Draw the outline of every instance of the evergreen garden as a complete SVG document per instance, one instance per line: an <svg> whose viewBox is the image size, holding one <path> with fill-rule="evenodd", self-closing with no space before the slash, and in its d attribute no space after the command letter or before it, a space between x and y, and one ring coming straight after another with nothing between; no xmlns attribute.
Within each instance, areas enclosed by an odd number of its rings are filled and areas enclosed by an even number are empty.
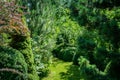
<svg viewBox="0 0 120 80"><path fill-rule="evenodd" d="M120 49L120 1L118 0L0 0L0 80L120 80Z"/></svg>

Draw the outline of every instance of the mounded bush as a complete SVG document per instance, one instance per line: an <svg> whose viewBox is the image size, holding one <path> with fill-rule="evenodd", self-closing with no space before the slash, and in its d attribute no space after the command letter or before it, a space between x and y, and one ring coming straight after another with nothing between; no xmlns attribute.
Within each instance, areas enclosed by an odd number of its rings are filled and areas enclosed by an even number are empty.
<svg viewBox="0 0 120 80"><path fill-rule="evenodd" d="M56 57L65 61L69 61L67 62L73 61L76 53L76 48L74 47L66 47L64 48L58 48L53 51L54 56L56 56Z"/></svg>
<svg viewBox="0 0 120 80"><path fill-rule="evenodd" d="M73 45L70 41L70 36L65 33L62 33L58 35L57 38L56 44L57 46L52 52L55 57L56 55L56 57L65 61L72 61L74 57L74 56L76 53L76 46L75 48L74 43Z"/></svg>
<svg viewBox="0 0 120 80"><path fill-rule="evenodd" d="M25 59L26 64L27 62L28 70L28 80L39 80L38 73L37 75L36 67L34 66L36 66L34 62L34 58L31 47L31 39L29 33L25 33L28 34L27 36L15 35L12 36L12 40L10 44L11 47L20 51L23 55Z"/></svg>
<svg viewBox="0 0 120 80"><path fill-rule="evenodd" d="M95 42L91 39L87 38L88 37L91 36L87 34L87 37L86 36L86 35L79 36L77 41L78 43L77 47L78 45L77 49L78 47L78 51L74 57L73 62L75 65L79 65L78 62L78 58L81 56L83 56L89 60L91 60L89 61L93 63L94 62L94 58L93 53L96 46Z"/></svg>
<svg viewBox="0 0 120 80"><path fill-rule="evenodd" d="M91 64L90 64L89 60L88 60L82 56L80 56L79 58L79 62L80 68L79 66L80 71L80 75L85 79L83 80L114 80L112 79L111 79L107 76L105 75L107 74L99 70L96 66L97 65Z"/></svg>
<svg viewBox="0 0 120 80"><path fill-rule="evenodd" d="M20 52L14 49L13 48L0 46L0 80L27 80L27 65L23 56Z"/></svg>

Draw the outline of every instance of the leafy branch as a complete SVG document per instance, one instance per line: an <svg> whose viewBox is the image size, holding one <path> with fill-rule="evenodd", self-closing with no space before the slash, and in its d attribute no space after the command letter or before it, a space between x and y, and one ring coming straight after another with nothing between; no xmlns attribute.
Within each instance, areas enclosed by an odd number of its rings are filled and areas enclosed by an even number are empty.
<svg viewBox="0 0 120 80"><path fill-rule="evenodd" d="M25 26L22 18L24 13L20 10L26 7L18 6L15 1L16 0L13 0L9 2L1 1L0 2L1 6L0 4L0 33L7 33L13 35L25 35L28 30Z"/></svg>

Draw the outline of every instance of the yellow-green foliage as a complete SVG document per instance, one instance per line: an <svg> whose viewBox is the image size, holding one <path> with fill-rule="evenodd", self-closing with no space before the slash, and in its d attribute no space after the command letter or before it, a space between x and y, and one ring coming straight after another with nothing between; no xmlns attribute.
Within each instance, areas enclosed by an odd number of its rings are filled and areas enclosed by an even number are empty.
<svg viewBox="0 0 120 80"><path fill-rule="evenodd" d="M27 63L28 69L28 76L29 80L38 80L38 78L35 67L34 63L34 59L31 47L31 40L29 34L28 36L14 35L13 37L12 35L12 40L10 46L18 50L24 55L25 61Z"/></svg>

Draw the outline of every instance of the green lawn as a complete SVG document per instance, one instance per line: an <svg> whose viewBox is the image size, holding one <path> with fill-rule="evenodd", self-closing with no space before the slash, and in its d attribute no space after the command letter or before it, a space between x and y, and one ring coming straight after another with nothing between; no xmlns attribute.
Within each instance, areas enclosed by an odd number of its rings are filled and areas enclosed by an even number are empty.
<svg viewBox="0 0 120 80"><path fill-rule="evenodd" d="M72 65L72 62L65 62L55 58L53 61L53 63L49 66L50 72L48 76L42 79L42 80L83 80L81 79L80 79L79 70L78 71L78 66Z"/></svg>

